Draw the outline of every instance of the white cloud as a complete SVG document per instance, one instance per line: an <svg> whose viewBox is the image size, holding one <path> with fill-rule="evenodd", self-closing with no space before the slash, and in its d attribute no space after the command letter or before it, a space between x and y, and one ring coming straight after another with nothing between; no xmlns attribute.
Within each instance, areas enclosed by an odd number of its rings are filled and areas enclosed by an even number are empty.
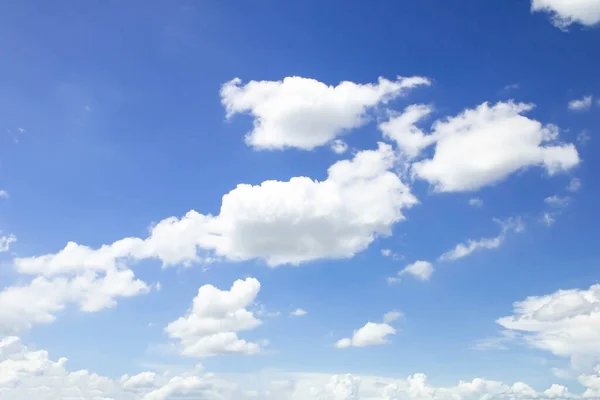
<svg viewBox="0 0 600 400"><path fill-rule="evenodd" d="M377 345L381 345L389 343L388 336L396 334L396 329L386 323L381 323L367 322L365 325L354 332L352 338L345 338L338 341L334 346L341 349L351 347L361 347Z"/></svg>
<svg viewBox="0 0 600 400"><path fill-rule="evenodd" d="M332 151L333 151L337 154L342 154L346 152L348 148L348 146L344 141L340 139L337 139L332 141L331 146Z"/></svg>
<svg viewBox="0 0 600 400"><path fill-rule="evenodd" d="M440 261L453 261L467 256L478 250L498 248L504 241L507 232L512 231L517 232L521 232L525 229L520 218L510 219L506 221L497 221L501 226L501 231L499 235L495 237L476 240L469 239L466 243L460 243L453 249L443 254L439 258Z"/></svg>
<svg viewBox="0 0 600 400"><path fill-rule="evenodd" d="M403 379L375 376L335 375L315 373L296 373L273 370L255 373L224 375L205 373L197 368L174 375L168 372L161 373L146 371L133 376L125 375L116 381L84 370L72 371L67 370L68 361L64 358L52 361L45 350L34 351L28 348L16 337L0 338L0 397L4 400L56 400L65 399L164 400L178 398L189 398L208 400L426 400L448 400L452 399L471 400L535 400L564 398L583 399L581 395L571 394L564 386L554 385L540 393L521 381L510 385L500 382L477 378L470 381L461 381L455 386L435 387L430 384L426 375L418 373ZM578 380L586 389L584 396L597 399L600 388L600 369L594 372L581 375Z"/></svg>
<svg viewBox="0 0 600 400"><path fill-rule="evenodd" d="M388 257L393 259L394 260L400 260L404 258L404 256L398 253L393 252L391 249L383 249L382 248L381 253L384 257Z"/></svg>
<svg viewBox="0 0 600 400"><path fill-rule="evenodd" d="M135 278L133 271L126 269L108 269L104 274L98 274L92 271L75 276L61 276L50 279L39 276L31 280L28 284L5 287L0 293L0 333L14 333L29 329L35 324L46 324L54 321L57 313L70 304L77 305L82 312L96 312L116 305L116 299L122 297L130 297L146 293L150 290L149 286L144 282Z"/></svg>
<svg viewBox="0 0 600 400"><path fill-rule="evenodd" d="M588 131L584 129L578 135L576 139L578 143L582 146L586 145L588 141L592 140L591 139L591 136L590 136Z"/></svg>
<svg viewBox="0 0 600 400"><path fill-rule="evenodd" d="M475 207L482 207L484 203L482 199L478 198L470 198L468 202L469 205Z"/></svg>
<svg viewBox="0 0 600 400"><path fill-rule="evenodd" d="M280 81L251 81L245 85L237 78L225 83L221 90L222 103L226 107L228 119L237 113L250 113L254 118L254 129L244 138L247 144L257 149L282 149L290 147L308 150L324 145L352 129L364 125L368 120L367 112L372 108L404 94L410 89L418 86L431 84L428 79L421 77L399 77L394 82L381 77L376 84L361 84L345 81L336 86L329 86L314 79L298 77L287 77Z"/></svg>
<svg viewBox="0 0 600 400"><path fill-rule="evenodd" d="M392 146L380 143L378 149L360 151L351 160L341 160L329 167L327 180L316 181L306 177L295 177L287 181L266 181L256 186L241 184L223 197L219 216L204 215L192 210L180 219L173 217L162 220L152 228L147 238L128 237L96 249L70 242L58 253L35 257L15 259L15 266L20 273L51 275L84 270L105 270L118 264L151 258L162 260L163 266L200 262L204 258L224 257L232 261L263 259L271 266L286 264L296 265L319 259L338 259L349 258L366 249L377 237L390 235L394 224L405 219L401 211L419 202L393 171L396 159Z"/></svg>
<svg viewBox="0 0 600 400"><path fill-rule="evenodd" d="M203 357L226 353L237 353L252 354L260 352L260 344L252 343L238 338L237 332L251 330L263 323L250 311L245 308L253 303L260 289L260 282L252 277L245 280L236 280L229 291L223 291L211 285L205 285L200 288L191 308L184 316L170 323L165 329L170 338L179 339L181 346L181 353L186 356Z"/></svg>
<svg viewBox="0 0 600 400"><path fill-rule="evenodd" d="M559 0L532 0L531 6L532 11L543 11L551 14L554 25L562 29L565 29L574 23L578 23L585 26L591 26L600 22L600 0L573 0L569 1Z"/></svg>
<svg viewBox="0 0 600 400"><path fill-rule="evenodd" d="M11 234L8 235L0 236L0 253L9 251L11 244L17 241L17 239L15 235Z"/></svg>
<svg viewBox="0 0 600 400"><path fill-rule="evenodd" d="M581 180L578 178L572 178L569 183L567 190L571 192L578 192L581 187Z"/></svg>
<svg viewBox="0 0 600 400"><path fill-rule="evenodd" d="M558 356L569 357L575 362L587 359L592 363L600 361L600 285L594 285L587 289L560 290L549 295L529 297L522 301L514 303L514 314L497 320L502 327L522 334L525 342L534 347L549 351Z"/></svg>
<svg viewBox="0 0 600 400"><path fill-rule="evenodd" d="M575 99L571 101L568 103L568 107L570 110L577 111L583 111L588 110L591 108L592 102L592 97L591 95L589 96L585 96L581 99Z"/></svg>
<svg viewBox="0 0 600 400"><path fill-rule="evenodd" d="M300 308L297 308L297 309L290 313L290 315L299 317L302 316L306 315L307 313L306 311Z"/></svg>
<svg viewBox="0 0 600 400"><path fill-rule="evenodd" d="M4 199L9 198L9 193L5 190L0 190L0 199Z"/></svg>
<svg viewBox="0 0 600 400"><path fill-rule="evenodd" d="M432 158L414 162L411 167L412 176L428 181L437 191L446 192L474 191L503 180L510 175L525 168L535 166L543 167L550 175L570 169L579 163L579 157L575 145L558 143L559 129L552 125L546 125L522 115L533 108L532 104L515 103L511 101L498 103L491 106L486 102L473 109L468 109L456 116L434 122L430 133L426 133L415 125L432 110L427 106L409 106L400 117L394 117L386 123L380 125L385 135L394 139L402 152L411 158L416 158L425 149L435 143L435 150Z"/></svg>
<svg viewBox="0 0 600 400"><path fill-rule="evenodd" d="M560 208L565 207L568 205L571 200L569 197L563 197L555 195L547 197L544 200L545 203L551 206Z"/></svg>
<svg viewBox="0 0 600 400"><path fill-rule="evenodd" d="M388 324L397 320L400 318L401 318L405 315L402 312L393 310L389 312L384 315L383 320L384 323Z"/></svg>
<svg viewBox="0 0 600 400"><path fill-rule="evenodd" d="M556 221L556 213L544 212L541 217L539 221L549 227L553 225Z"/></svg>
<svg viewBox="0 0 600 400"><path fill-rule="evenodd" d="M411 275L420 280L425 281L429 280L434 271L433 264L427 261L417 261L413 263L406 266L405 268L398 272L398 277L407 274ZM394 282L393 278L390 283Z"/></svg>

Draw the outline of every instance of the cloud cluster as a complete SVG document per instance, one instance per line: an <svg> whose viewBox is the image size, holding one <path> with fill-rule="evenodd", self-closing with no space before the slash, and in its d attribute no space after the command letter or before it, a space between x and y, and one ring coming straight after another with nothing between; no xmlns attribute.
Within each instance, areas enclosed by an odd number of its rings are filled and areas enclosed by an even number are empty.
<svg viewBox="0 0 600 400"><path fill-rule="evenodd" d="M169 337L180 341L182 355L196 357L205 357L220 354L234 353L253 354L260 352L260 345L238 338L237 332L251 330L257 327L262 323L247 307L253 303L261 287L260 282L252 277L245 280L236 280L229 291L219 289L211 285L205 285L200 288L190 310L185 315L170 323L165 329Z"/></svg>
<svg viewBox="0 0 600 400"><path fill-rule="evenodd" d="M592 104L592 97L590 94L589 96L585 96L581 99L577 99L573 100L568 103L568 107L570 110L577 111L583 111L588 110L591 108Z"/></svg>
<svg viewBox="0 0 600 400"><path fill-rule="evenodd" d="M238 113L250 113L254 119L254 128L245 138L247 144L257 149L282 149L292 147L305 150L310 150L328 143L350 130L364 125L368 120L367 114L368 110L380 104L384 104L415 87L430 84L428 79L421 77L398 77L395 82L381 77L376 84L359 84L347 81L340 83L336 86L329 86L317 80L300 77L287 77L280 81L251 81L246 84L236 78L224 84L221 89L221 98L229 118ZM340 150L344 147L334 144L334 151Z"/></svg>
<svg viewBox="0 0 600 400"><path fill-rule="evenodd" d="M434 122L430 132L426 133L416 124L432 113L432 107L424 105L415 105L407 107L403 113L391 116L390 120L380 124L380 128L385 136L394 140L407 160L411 161L410 170L413 177L428 181L438 192L451 192L474 191L503 180L517 171L534 166L542 167L551 175L571 169L580 162L575 145L558 143L559 129L552 125L546 125L522 115L533 108L531 104L515 103L511 101L491 105L484 103L473 109L468 109L456 116ZM433 157L412 161L423 154L423 150L435 144Z"/></svg>
<svg viewBox="0 0 600 400"><path fill-rule="evenodd" d="M577 23L586 26L592 26L600 22L600 0L573 0L569 1L559 0L531 0L531 9L535 12L546 12L551 14L554 25L562 29L566 29L571 25Z"/></svg>

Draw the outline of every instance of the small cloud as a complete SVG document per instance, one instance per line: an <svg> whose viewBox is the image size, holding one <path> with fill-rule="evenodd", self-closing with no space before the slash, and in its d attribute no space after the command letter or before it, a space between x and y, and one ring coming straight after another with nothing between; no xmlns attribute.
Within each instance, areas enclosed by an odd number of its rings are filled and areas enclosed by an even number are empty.
<svg viewBox="0 0 600 400"><path fill-rule="evenodd" d="M545 225L549 227L553 225L555 222L556 221L554 213L546 212L544 212L540 220L540 222L544 223Z"/></svg>
<svg viewBox="0 0 600 400"><path fill-rule="evenodd" d="M469 205L475 207L482 207L484 203L482 199L478 198L470 198L468 202Z"/></svg>
<svg viewBox="0 0 600 400"><path fill-rule="evenodd" d="M307 311L304 310L300 308L298 308L294 311L290 312L290 315L298 317L307 315Z"/></svg>
<svg viewBox="0 0 600 400"><path fill-rule="evenodd" d="M399 311L394 310L389 312L384 315L383 320L384 323L388 324L395 321L404 316L404 314L403 313Z"/></svg>
<svg viewBox="0 0 600 400"><path fill-rule="evenodd" d="M4 190L0 190L0 199L5 199L9 198L9 194L8 192Z"/></svg>
<svg viewBox="0 0 600 400"><path fill-rule="evenodd" d="M384 257L388 257L393 259L394 260L400 260L404 258L401 254L395 253L390 249L383 249L382 248L381 253Z"/></svg>
<svg viewBox="0 0 600 400"><path fill-rule="evenodd" d="M568 103L568 107L570 110L577 111L582 111L589 110L592 104L592 100L593 98L590 94L589 96L585 96L581 99L576 99L572 100Z"/></svg>
<svg viewBox="0 0 600 400"><path fill-rule="evenodd" d="M151 328L155 326L156 325L152 322L149 322L148 325L149 328Z"/></svg>
<svg viewBox="0 0 600 400"><path fill-rule="evenodd" d="M7 252L10 248L11 244L17 241L16 235L10 234L5 236L0 236L0 253L3 252Z"/></svg>
<svg viewBox="0 0 600 400"><path fill-rule="evenodd" d="M154 286L155 290L157 291L161 291L162 287L161 283L160 282L156 282Z"/></svg>
<svg viewBox="0 0 600 400"><path fill-rule="evenodd" d="M514 84L509 84L504 87L504 90L507 91L515 90L520 88L520 85L517 83L512 83Z"/></svg>
<svg viewBox="0 0 600 400"><path fill-rule="evenodd" d="M331 146L332 151L333 151L337 154L342 154L346 152L348 148L348 146L343 140L337 139L332 141Z"/></svg>
<svg viewBox="0 0 600 400"><path fill-rule="evenodd" d="M545 203L553 207L561 208L566 207L569 203L571 199L568 197L561 197L556 195L545 198L544 201Z"/></svg>
<svg viewBox="0 0 600 400"><path fill-rule="evenodd" d="M518 338L518 334L515 332L507 330L502 331L500 336L490 337L482 339L477 342L473 348L475 350L483 351L488 350L505 350L509 348L506 345L506 343L513 341Z"/></svg>
<svg viewBox="0 0 600 400"><path fill-rule="evenodd" d="M280 316L282 312L276 311L268 311L264 305L262 304L258 304L258 308L254 311L257 317L262 318L262 317L271 318L275 318Z"/></svg>
<svg viewBox="0 0 600 400"><path fill-rule="evenodd" d="M581 145L585 145L591 138L589 135L587 130L583 130L577 137L576 139L579 144Z"/></svg>
<svg viewBox="0 0 600 400"><path fill-rule="evenodd" d="M567 190L571 192L576 192L580 190L582 183L581 185L581 180L578 178L572 178L570 181L568 187L567 185Z"/></svg>
<svg viewBox="0 0 600 400"><path fill-rule="evenodd" d="M434 270L433 264L427 261L417 261L413 263L406 266L403 270L399 271L395 277L388 277L387 280L388 284L394 284L400 282L402 275L409 274L422 281L426 281L429 280Z"/></svg>

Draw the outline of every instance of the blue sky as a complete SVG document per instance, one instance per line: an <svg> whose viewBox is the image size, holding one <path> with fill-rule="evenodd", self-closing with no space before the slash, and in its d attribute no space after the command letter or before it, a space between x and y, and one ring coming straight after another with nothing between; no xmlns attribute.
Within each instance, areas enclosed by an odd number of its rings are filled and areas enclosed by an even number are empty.
<svg viewBox="0 0 600 400"><path fill-rule="evenodd" d="M600 81L597 76L600 4L595 0L566 5L557 0L367 2L315 1L131 1L125 2L7 2L0 5L0 255L0 368L16 377L0 380L0 399L67 398L66 383L50 394L38 390L44 377L87 369L108 379L100 395L117 399L242 398L313 399L395 399L391 387L404 387L410 374L425 373L436 390L426 398L445 398L459 382L481 378L510 385L521 380L534 388L542 398L567 398L563 388L600 397L600 301L597 236L596 132L600 119ZM9 362L37 349L49 351L37 374ZM193 347L211 335L234 334L238 347ZM290 381L288 392L266 392L258 371L268 381ZM129 377L145 371L156 374L146 386L125 383ZM18 337L21 352L2 354L2 345ZM111 244L124 238L139 238L127 252ZM197 294L206 284L225 292L224 297ZM95 398L88 383L77 383L80 398ZM247 299L231 288L237 279L251 293ZM394 309L404 315L386 323L383 316ZM156 225L173 229L161 235L148 233ZM89 247L78 252L64 247L70 242ZM331 150L335 140L343 141L344 153ZM461 398L480 398L484 393L466 391ZM419 104L422 115L410 121L414 106ZM120 272L124 281L111 281L108 274ZM178 373L189 385L170 381ZM540 300L514 306L532 295ZM208 371L229 383L212 381ZM182 317L185 328L171 324ZM199 327L212 321L220 328ZM370 321L374 325L353 338ZM418 260L425 269L410 268ZM307 315L289 315L301 308Z"/></svg>

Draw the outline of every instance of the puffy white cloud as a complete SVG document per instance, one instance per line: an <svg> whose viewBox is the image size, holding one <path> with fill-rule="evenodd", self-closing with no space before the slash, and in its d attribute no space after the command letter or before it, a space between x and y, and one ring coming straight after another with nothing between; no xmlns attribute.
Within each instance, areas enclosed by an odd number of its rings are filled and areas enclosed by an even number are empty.
<svg viewBox="0 0 600 400"><path fill-rule="evenodd" d="M547 197L544 200L545 203L551 206L560 208L565 207L568 205L571 200L569 197L563 197L555 195Z"/></svg>
<svg viewBox="0 0 600 400"><path fill-rule="evenodd" d="M405 218L402 211L418 202L409 189L392 170L397 159L390 145L380 143L377 149L360 151L351 159L338 161L329 168L327 180L316 181L306 177L295 177L287 181L266 181L256 186L241 184L223 197L219 216L204 215L192 210L180 219L173 217L162 220L152 228L147 238L128 237L96 249L70 242L59 253L14 260L17 270L22 273L50 275L87 270L106 270L119 264L150 258L161 260L164 266L197 262L207 258L224 257L232 261L263 259L271 266L286 264L296 265L313 260L349 258L366 249L377 237L390 235L392 226Z"/></svg>
<svg viewBox="0 0 600 400"><path fill-rule="evenodd" d="M56 314L70 304L76 304L82 312L96 312L116 305L116 299L122 297L130 297L146 293L151 289L145 282L135 278L133 271L126 269L118 269L112 268L101 274L91 271L75 276L61 276L50 279L40 276L33 279L28 284L9 286L0 291L0 333L5 332L14 333L31 328L32 324L40 324L54 322Z"/></svg>
<svg viewBox="0 0 600 400"><path fill-rule="evenodd" d="M384 323L390 323L395 321L404 316L404 315L402 312L393 310L389 312L384 315L383 320Z"/></svg>
<svg viewBox="0 0 600 400"><path fill-rule="evenodd" d="M592 104L592 97L591 95L590 96L586 96L582 97L584 98L571 100L568 104L568 108L571 110L576 111L583 111L588 110L591 108Z"/></svg>
<svg viewBox="0 0 600 400"><path fill-rule="evenodd" d="M402 152L411 159L418 157L424 149L435 144L433 158L420 160L413 163L410 170L413 176L428 181L439 192L475 191L485 186L499 182L513 173L528 167L535 166L543 167L550 175L570 169L579 163L579 157L575 145L558 143L559 129L552 125L546 125L522 115L533 108L532 104L515 103L511 101L498 103L491 106L486 102L473 109L468 109L456 116L434 122L430 133L426 133L420 128L416 124L432 111L428 106L410 106L399 116L392 117L390 121L380 125L384 135L394 139Z"/></svg>
<svg viewBox="0 0 600 400"><path fill-rule="evenodd" d="M406 274L411 275L420 280L425 281L429 280L434 271L433 264L427 261L417 261L413 263L408 265L403 269L399 271L396 277L389 277L387 282L391 284L399 282L401 276Z"/></svg>
<svg viewBox="0 0 600 400"><path fill-rule="evenodd" d="M471 198L467 201L470 206L477 207L482 207L484 203L482 199L478 198Z"/></svg>
<svg viewBox="0 0 600 400"><path fill-rule="evenodd" d="M221 290L211 285L205 285L200 288L191 308L184 316L170 323L165 329L169 337L180 340L181 347L181 353L186 356L203 357L226 353L239 353L252 354L260 352L260 345L237 338L237 332L251 330L263 323L250 311L245 308L253 303L261 287L260 282L252 277L245 280L238 280L234 282L230 290Z"/></svg>
<svg viewBox="0 0 600 400"><path fill-rule="evenodd" d="M551 14L554 25L562 29L565 29L574 23L578 23L585 26L591 26L600 22L600 0L573 0L569 1L559 0L532 0L531 6L532 11L543 11Z"/></svg>
<svg viewBox="0 0 600 400"><path fill-rule="evenodd" d="M552 226L556 221L556 213L546 212L544 212L541 217L540 220L540 222L544 224L548 227Z"/></svg>
<svg viewBox="0 0 600 400"><path fill-rule="evenodd" d="M453 261L467 256L478 250L498 248L505 240L506 233L510 231L521 232L524 230L524 226L520 218L510 219L506 221L495 221L501 225L501 231L499 235L495 237L476 240L469 239L466 243L460 243L453 249L443 254L439 258L440 261Z"/></svg>
<svg viewBox="0 0 600 400"><path fill-rule="evenodd" d="M153 387L157 379L157 374L154 372L143 372L133 376L125 375L121 377L120 382L122 386L125 390L136 390L145 388L149 387Z"/></svg>
<svg viewBox="0 0 600 400"><path fill-rule="evenodd" d="M341 83L336 86L329 86L314 79L298 77L287 77L280 81L251 81L244 85L238 77L224 84L221 89L222 104L226 107L228 119L237 113L250 113L254 118L254 127L245 137L246 144L258 149L282 149L290 147L308 150L324 145L352 129L364 125L368 120L367 111L380 104L384 104L414 87L431 84L428 79L421 77L398 77L395 82L381 77L376 84L359 84L347 81Z"/></svg>
<svg viewBox="0 0 600 400"><path fill-rule="evenodd" d="M503 328L520 333L528 344L537 348L549 351L558 356L569 357L576 363L586 359L592 362L600 360L600 285L594 285L587 289L560 290L549 295L529 297L522 301L514 303L514 314L496 320Z"/></svg>
<svg viewBox="0 0 600 400"><path fill-rule="evenodd" d="M346 152L348 148L348 146L344 141L340 139L337 139L332 141L331 145L331 149L337 154L342 154Z"/></svg>
<svg viewBox="0 0 600 400"><path fill-rule="evenodd" d="M307 312L304 310L300 308L297 308L297 309L291 312L290 314L291 316L295 316L300 317L298 316L303 316L307 315Z"/></svg>
<svg viewBox="0 0 600 400"><path fill-rule="evenodd" d="M11 234L7 235L0 236L0 252L6 252L9 250L12 243L16 242L17 239L15 235Z"/></svg>
<svg viewBox="0 0 600 400"><path fill-rule="evenodd" d="M581 187L581 180L578 178L572 178L570 181L568 187L567 185L567 190L571 192L578 192Z"/></svg>
<svg viewBox="0 0 600 400"><path fill-rule="evenodd" d="M383 316L383 323L368 322L362 327L357 330L355 330L351 338L344 338L339 340L335 343L335 347L341 349L352 347L361 347L377 345L381 345L389 343L389 336L396 334L396 329L389 324L399 318L404 314L396 311L390 311Z"/></svg>

